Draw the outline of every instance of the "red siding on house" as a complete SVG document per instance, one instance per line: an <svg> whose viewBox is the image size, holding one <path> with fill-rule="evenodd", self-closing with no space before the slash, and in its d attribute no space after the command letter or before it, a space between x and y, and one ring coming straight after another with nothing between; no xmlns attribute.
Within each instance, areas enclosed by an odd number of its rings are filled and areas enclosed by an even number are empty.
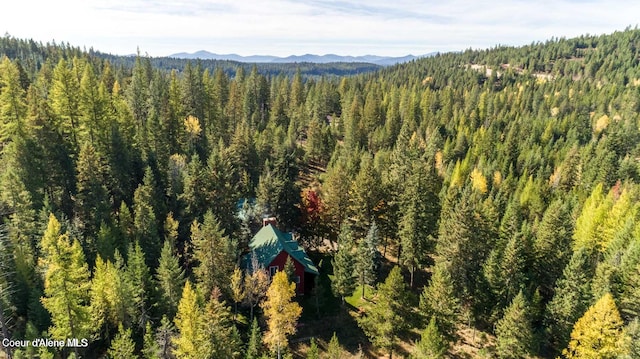
<svg viewBox="0 0 640 359"><path fill-rule="evenodd" d="M297 285L296 290L297 294L305 294L305 276L304 267L298 261L283 250L279 253L269 265L265 269L270 272L270 267L277 266L280 271L284 269L286 263L287 257L290 257L294 265L295 270L294 271L296 276L300 277L300 281Z"/></svg>

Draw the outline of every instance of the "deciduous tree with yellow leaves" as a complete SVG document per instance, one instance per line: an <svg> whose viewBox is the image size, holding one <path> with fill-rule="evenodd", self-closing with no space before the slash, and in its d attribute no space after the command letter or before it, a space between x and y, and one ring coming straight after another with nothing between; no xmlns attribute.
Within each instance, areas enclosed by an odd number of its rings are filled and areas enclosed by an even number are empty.
<svg viewBox="0 0 640 359"><path fill-rule="evenodd" d="M179 336L174 341L175 346L174 355L179 359L183 358L186 359L205 359L210 351L210 343L207 342L206 336L202 329L203 325L202 321L204 313L196 293L189 280L185 284L180 302L178 306L178 311L174 320L176 326L179 332Z"/></svg>
<svg viewBox="0 0 640 359"><path fill-rule="evenodd" d="M598 359L618 358L625 353L625 335L623 329L623 322L611 294L607 293L592 306L587 311L576 323L571 334L571 340L568 347L563 353L567 359L581 359L600 358Z"/></svg>
<svg viewBox="0 0 640 359"><path fill-rule="evenodd" d="M298 303L292 302L292 298L295 294L295 283L290 283L285 272L279 271L275 275L267 292L267 299L263 302L262 307L265 315L267 319L268 329L264 337L264 341L273 351L277 352L277 358L280 359L282 349L288 345L288 340L287 336L295 333L297 322L303 310Z"/></svg>

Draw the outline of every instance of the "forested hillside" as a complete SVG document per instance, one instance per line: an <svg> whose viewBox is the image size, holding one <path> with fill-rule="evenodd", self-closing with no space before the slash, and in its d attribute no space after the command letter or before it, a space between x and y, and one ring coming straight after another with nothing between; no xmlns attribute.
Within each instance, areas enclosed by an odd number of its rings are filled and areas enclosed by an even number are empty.
<svg viewBox="0 0 640 359"><path fill-rule="evenodd" d="M444 54L355 76L306 76L299 71L262 69L184 62L184 67L158 65L157 59L135 56L130 64L74 48L3 38L0 65L0 338L15 340L89 338L88 348L5 348L5 354L17 358L251 358L287 356L314 358L358 356L528 358L640 358L640 29L629 29L609 35L550 40L521 47L501 47ZM280 229L292 231L318 264L321 274L312 295L289 302L291 276L275 275L271 284L265 271L238 267L249 242L266 214L276 216Z"/></svg>
<svg viewBox="0 0 640 359"><path fill-rule="evenodd" d="M382 68L379 64L360 62L352 62L312 63L308 62L292 63L259 63L253 64L228 60L214 60L210 59L194 60L186 60L181 58L165 57L147 58L154 69L183 71L188 64L200 67L201 71L208 68L211 73L216 69L221 69L229 76L233 75L240 66L246 71L250 71L253 66L257 67L262 74L275 76L281 73L292 77L298 70L303 77L338 76L346 76L372 72ZM0 54L21 61L22 65L30 72L35 72L48 60L63 57L68 58L88 56L108 61L115 72L123 71L128 72L135 64L136 56L120 56L105 53L91 49L87 51L66 43L56 44L55 42L43 44L32 40L23 40L14 38L9 35L0 38Z"/></svg>

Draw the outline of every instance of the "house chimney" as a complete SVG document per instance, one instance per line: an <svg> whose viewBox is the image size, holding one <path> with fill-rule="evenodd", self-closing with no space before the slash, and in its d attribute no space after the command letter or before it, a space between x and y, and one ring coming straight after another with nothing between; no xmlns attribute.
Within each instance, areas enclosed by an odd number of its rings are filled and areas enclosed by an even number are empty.
<svg viewBox="0 0 640 359"><path fill-rule="evenodd" d="M275 217L267 217L263 218L263 227L269 225L267 224L271 224L275 227L277 227L277 221Z"/></svg>

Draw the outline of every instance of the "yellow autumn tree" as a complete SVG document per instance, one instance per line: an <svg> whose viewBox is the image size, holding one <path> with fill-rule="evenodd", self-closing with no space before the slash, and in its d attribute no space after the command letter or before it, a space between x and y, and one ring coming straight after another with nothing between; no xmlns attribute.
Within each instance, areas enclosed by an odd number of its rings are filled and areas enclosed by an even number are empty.
<svg viewBox="0 0 640 359"><path fill-rule="evenodd" d="M185 118L184 123L185 129L188 135L193 139L199 137L202 131L202 130L199 119L194 116L190 115Z"/></svg>
<svg viewBox="0 0 640 359"><path fill-rule="evenodd" d="M187 137L187 143L189 151L194 149L194 145L196 141L200 136L202 131L202 127L201 126L200 121L196 116L188 115L184 120L184 125Z"/></svg>
<svg viewBox="0 0 640 359"><path fill-rule="evenodd" d="M175 348L174 353L177 359L205 359L210 351L210 347L205 334L202 329L203 327L203 318L204 312L199 302L197 294L188 280L184 287L176 316L174 321L179 334L174 341Z"/></svg>
<svg viewBox="0 0 640 359"><path fill-rule="evenodd" d="M234 302L234 314L233 319L235 320L237 314L238 308L238 303L243 301L246 295L243 271L236 267L231 277L230 282L230 287L232 295L232 298Z"/></svg>
<svg viewBox="0 0 640 359"><path fill-rule="evenodd" d="M576 323L571 334L571 339L568 348L563 351L563 353L567 359L610 359L617 358L625 354L625 335L623 330L624 325L618 310L611 294L607 293L592 306L587 311Z"/></svg>
<svg viewBox="0 0 640 359"><path fill-rule="evenodd" d="M287 336L295 333L297 322L303 310L298 303L292 302L292 298L295 294L295 283L290 283L284 271L279 271L275 275L267 292L267 299L263 302L261 306L267 319L268 329L264 337L264 341L271 349L277 353L278 359L281 359L281 352L288 344L288 340Z"/></svg>
<svg viewBox="0 0 640 359"><path fill-rule="evenodd" d="M576 221L574 236L574 250L583 247L589 249L594 249L598 248L601 241L601 229L607 215L611 208L612 203L605 195L602 184L598 184L584 203L580 214Z"/></svg>
<svg viewBox="0 0 640 359"><path fill-rule="evenodd" d="M483 194L487 193L488 190L486 177L483 174L477 167L472 170L470 177L472 185L474 189Z"/></svg>

